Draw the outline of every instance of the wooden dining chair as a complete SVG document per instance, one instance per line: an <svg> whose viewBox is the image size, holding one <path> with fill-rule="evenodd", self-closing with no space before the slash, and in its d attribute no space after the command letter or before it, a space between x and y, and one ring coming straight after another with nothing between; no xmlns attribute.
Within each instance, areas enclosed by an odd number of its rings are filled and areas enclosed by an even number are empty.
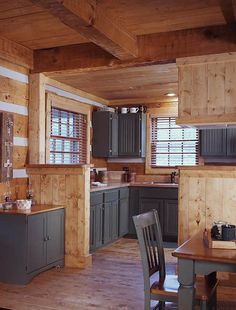
<svg viewBox="0 0 236 310"><path fill-rule="evenodd" d="M157 210L151 210L153 211L134 216L133 217L134 222L138 238L142 262L144 281L145 305L145 310L149 310L151 307L151 301L157 301L154 309L165 309L165 302L177 302L179 282L176 275L172 275L166 274L165 260L161 228ZM214 273L206 279L205 278L197 279L196 284L196 295L195 293L196 302L200 303L200 309L216 309L216 290L217 282L215 273Z"/></svg>

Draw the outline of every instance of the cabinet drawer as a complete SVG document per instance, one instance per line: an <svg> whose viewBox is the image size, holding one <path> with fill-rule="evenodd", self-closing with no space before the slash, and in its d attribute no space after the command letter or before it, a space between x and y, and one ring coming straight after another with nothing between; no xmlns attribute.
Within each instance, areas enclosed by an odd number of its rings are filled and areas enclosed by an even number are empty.
<svg viewBox="0 0 236 310"><path fill-rule="evenodd" d="M100 192L91 193L90 196L90 204L92 205L99 204L103 202L103 194L104 192L102 191L98 191Z"/></svg>
<svg viewBox="0 0 236 310"><path fill-rule="evenodd" d="M129 189L127 188L121 188L120 191L120 196L119 194L120 197L118 198L122 199L130 197L129 196Z"/></svg>
<svg viewBox="0 0 236 310"><path fill-rule="evenodd" d="M116 200L118 200L118 198L119 190L117 189L115 190L111 190L104 193L104 202L108 202Z"/></svg>

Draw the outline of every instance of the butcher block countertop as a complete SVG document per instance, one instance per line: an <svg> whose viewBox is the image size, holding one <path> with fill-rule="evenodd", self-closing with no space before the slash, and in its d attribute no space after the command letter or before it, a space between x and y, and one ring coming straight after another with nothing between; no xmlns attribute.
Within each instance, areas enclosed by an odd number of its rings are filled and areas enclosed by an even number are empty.
<svg viewBox="0 0 236 310"><path fill-rule="evenodd" d="M148 182L134 182L132 183L113 183L107 184L105 187L104 185L100 186L91 186L90 191L91 192L95 192L103 190L107 190L112 189L124 187L157 187L178 188L178 184L174 183Z"/></svg>
<svg viewBox="0 0 236 310"><path fill-rule="evenodd" d="M64 208L64 206L49 205L45 205L41 204L43 205L34 205L28 210L20 210L15 207L17 206L13 206L12 209L7 209L7 210L0 208L0 215L3 214L21 215L27 215L27 216L36 214L44 212L51 211Z"/></svg>

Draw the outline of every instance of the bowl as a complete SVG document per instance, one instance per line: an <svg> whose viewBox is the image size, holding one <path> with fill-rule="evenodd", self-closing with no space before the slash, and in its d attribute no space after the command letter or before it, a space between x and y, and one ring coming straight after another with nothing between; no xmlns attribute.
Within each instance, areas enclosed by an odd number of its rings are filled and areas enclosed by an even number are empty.
<svg viewBox="0 0 236 310"><path fill-rule="evenodd" d="M16 203L17 209L23 210L27 210L31 209L31 200L27 200L25 199L23 200L16 200Z"/></svg>

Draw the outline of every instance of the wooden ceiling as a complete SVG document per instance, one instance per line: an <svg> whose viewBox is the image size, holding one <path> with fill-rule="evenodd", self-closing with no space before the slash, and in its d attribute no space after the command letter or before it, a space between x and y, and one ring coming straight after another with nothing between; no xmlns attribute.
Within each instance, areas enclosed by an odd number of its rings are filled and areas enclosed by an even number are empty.
<svg viewBox="0 0 236 310"><path fill-rule="evenodd" d="M79 72L75 74L57 75L50 74L50 77L59 81L70 85L74 87L108 100L123 99L130 99L134 98L138 100L145 101L153 99L154 103L156 98L168 98L164 95L169 92L175 92L177 95L178 77L176 64L167 64L163 65L157 65L126 68L105 70L100 70L93 72Z"/></svg>
<svg viewBox="0 0 236 310"><path fill-rule="evenodd" d="M116 0L22 0L0 0L0 41L0 52L9 53L9 42L12 42L12 54L16 58L25 57L22 63L31 68L33 72L43 72L56 80L109 100L119 100L123 102L138 100L165 100L165 94L170 91L177 92L178 83L177 70L174 63L176 58L214 53L219 53L236 51L235 20L236 0ZM32 52L32 61L29 60Z"/></svg>

